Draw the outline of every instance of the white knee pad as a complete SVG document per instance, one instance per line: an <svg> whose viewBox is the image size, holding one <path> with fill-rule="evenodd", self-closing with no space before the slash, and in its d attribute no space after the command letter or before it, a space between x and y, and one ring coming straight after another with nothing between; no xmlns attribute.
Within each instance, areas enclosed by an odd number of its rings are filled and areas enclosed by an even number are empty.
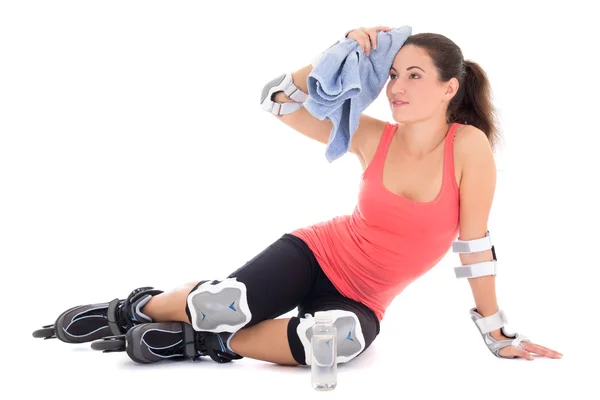
<svg viewBox="0 0 600 400"><path fill-rule="evenodd" d="M187 298L187 304L190 314L192 327L197 331L218 332L235 332L245 325L250 321L252 316L247 301L246 287L244 283L238 281L234 278L228 278L222 281L206 281L190 292Z"/></svg>
<svg viewBox="0 0 600 400"><path fill-rule="evenodd" d="M356 314L350 311L342 310L327 310L332 314L337 333L337 362L340 363L348 362L359 354L365 347L365 342L360 322ZM311 348L312 328L315 322L314 317L307 313L304 318L300 318L300 322L296 330L296 332L304 348L305 356L305 363L311 366Z"/></svg>

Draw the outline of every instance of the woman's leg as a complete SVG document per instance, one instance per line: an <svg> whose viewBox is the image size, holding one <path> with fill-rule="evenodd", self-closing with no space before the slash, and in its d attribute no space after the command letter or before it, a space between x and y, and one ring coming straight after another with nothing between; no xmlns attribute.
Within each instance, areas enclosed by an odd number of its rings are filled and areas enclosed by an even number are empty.
<svg viewBox="0 0 600 400"><path fill-rule="evenodd" d="M291 365L297 364L291 353L287 335L289 319L274 319L294 309L310 294L319 268L316 259L306 244L300 239L292 235L285 235L222 281L207 281L191 282L171 291L155 295L141 308L141 312L155 322L168 322L177 321L192 325L197 332L210 332L219 334L219 339L231 354L280 364ZM165 347L165 339L159 337L153 350ZM242 315L247 320L239 322ZM170 342L181 341L175 337ZM142 333L136 334L141 337Z"/></svg>
<svg viewBox="0 0 600 400"><path fill-rule="evenodd" d="M314 258L314 281L310 293L298 306L298 315L291 318L268 319L248 328L241 329L231 338L230 345L233 351L243 356L284 365L307 365L311 363L310 352L311 329L314 324L314 313L318 311L328 311L332 313L337 331L337 355L338 363L345 363L357 357L371 345L380 331L380 325L375 313L363 304L344 296L334 287Z"/></svg>
<svg viewBox="0 0 600 400"><path fill-rule="evenodd" d="M347 298L341 296L337 298L329 298L317 299L311 305L302 308L298 316L290 320L289 332L296 333L290 336L290 346L294 359L300 364L310 365L312 357L310 343L312 335L311 329L314 324L314 314L319 311L326 311L330 312L337 331L337 363L347 363L361 354L372 344L379 332L379 323L376 317L366 306ZM299 316L304 313L304 317Z"/></svg>
<svg viewBox="0 0 600 400"><path fill-rule="evenodd" d="M156 322L162 322L175 321L184 322L189 324L191 323L185 311L187 297L190 292L199 282L198 281L185 284L180 287L168 292L153 296L142 309L143 313Z"/></svg>
<svg viewBox="0 0 600 400"><path fill-rule="evenodd" d="M288 343L287 330L289 318L266 319L248 328L241 328L231 339L229 345L234 352L241 356L284 365L298 365L293 357ZM192 288L196 286L199 282L192 282L170 292L154 296L143 309L144 313L157 322L177 321L191 324L185 311L186 299Z"/></svg>
<svg viewBox="0 0 600 400"><path fill-rule="evenodd" d="M327 277L305 243L296 238L291 238L296 246L289 246L293 242L281 241L271 246L230 276L246 283L248 300L253 316L248 324L231 335L223 336L223 343L229 339L228 346L231 351L240 356L285 365L310 365L310 347L311 329L314 322L312 316L317 311L329 310L333 313L338 333L338 362L343 363L355 358L370 346L379 332L379 323L374 312L364 305L340 294ZM144 313L156 321L178 321L190 324L186 304L190 292L197 286L199 282L192 282L173 291L154 296L143 309ZM298 305L298 315L291 318L274 318L292 309ZM296 292L301 286L306 285L302 291Z"/></svg>
<svg viewBox="0 0 600 400"><path fill-rule="evenodd" d="M298 365L291 353L288 336L288 325L291 318L278 318L263 321L251 327L241 329L231 338L230 345L233 351L241 356L284 365Z"/></svg>
<svg viewBox="0 0 600 400"><path fill-rule="evenodd" d="M374 312L364 304L344 296L336 289L320 267L319 267L311 296L298 306L298 316L291 319L288 328L288 335L290 339L290 347L295 360L302 365L311 363L311 353L310 342L312 335L311 329L314 324L314 314L318 311L327 311L331 312L337 331L337 357L338 363L345 363L355 358L367 349L375 339L380 330L380 324Z"/></svg>

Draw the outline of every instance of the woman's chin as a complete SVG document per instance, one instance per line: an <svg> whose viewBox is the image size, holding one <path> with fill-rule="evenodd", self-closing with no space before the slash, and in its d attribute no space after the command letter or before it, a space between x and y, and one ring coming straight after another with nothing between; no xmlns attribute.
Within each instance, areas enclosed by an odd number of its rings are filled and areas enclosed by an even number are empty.
<svg viewBox="0 0 600 400"><path fill-rule="evenodd" d="M400 124L407 124L413 122L413 119L406 116L402 116L395 114L397 115L393 115L393 120Z"/></svg>

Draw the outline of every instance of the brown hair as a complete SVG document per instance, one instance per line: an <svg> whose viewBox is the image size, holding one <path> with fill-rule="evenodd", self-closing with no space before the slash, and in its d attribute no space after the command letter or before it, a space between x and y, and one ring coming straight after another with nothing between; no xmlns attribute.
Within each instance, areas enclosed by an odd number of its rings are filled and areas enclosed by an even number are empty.
<svg viewBox="0 0 600 400"><path fill-rule="evenodd" d="M428 53L437 69L440 81L446 82L455 76L459 83L459 89L449 104L446 117L447 122L455 122L473 125L485 133L493 151L500 139L497 123L496 110L491 101L491 91L489 81L486 74L479 64L469 60L464 60L461 49L451 40L442 35L433 33L420 33L408 37L403 45L412 45L422 48Z"/></svg>

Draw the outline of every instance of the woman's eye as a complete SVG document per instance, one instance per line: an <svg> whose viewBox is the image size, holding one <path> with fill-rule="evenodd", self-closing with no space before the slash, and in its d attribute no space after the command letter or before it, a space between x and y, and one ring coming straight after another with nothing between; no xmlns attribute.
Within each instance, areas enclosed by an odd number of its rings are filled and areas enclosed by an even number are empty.
<svg viewBox="0 0 600 400"><path fill-rule="evenodd" d="M411 79L413 77L421 78L420 77L418 74L414 73L410 75ZM397 75L395 74L390 74L390 78L392 79L396 79Z"/></svg>

